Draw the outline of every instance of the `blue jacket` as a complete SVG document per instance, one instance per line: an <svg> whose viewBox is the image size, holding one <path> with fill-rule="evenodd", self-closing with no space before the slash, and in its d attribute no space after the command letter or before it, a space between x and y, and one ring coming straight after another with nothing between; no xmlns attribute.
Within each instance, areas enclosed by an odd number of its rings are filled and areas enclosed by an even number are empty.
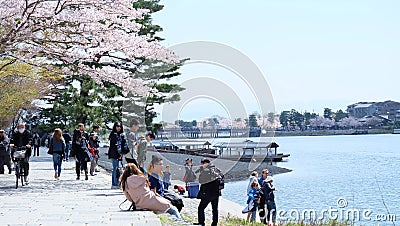
<svg viewBox="0 0 400 226"><path fill-rule="evenodd" d="M51 139L50 143L53 147L53 153L56 153L63 154L63 153L65 149L65 142L63 141L56 141L53 139Z"/></svg>
<svg viewBox="0 0 400 226"><path fill-rule="evenodd" d="M252 200L255 202L253 203L257 203L257 201L260 197L260 194L259 189L255 188L251 188L248 194L248 198L247 203L251 202L249 201Z"/></svg>

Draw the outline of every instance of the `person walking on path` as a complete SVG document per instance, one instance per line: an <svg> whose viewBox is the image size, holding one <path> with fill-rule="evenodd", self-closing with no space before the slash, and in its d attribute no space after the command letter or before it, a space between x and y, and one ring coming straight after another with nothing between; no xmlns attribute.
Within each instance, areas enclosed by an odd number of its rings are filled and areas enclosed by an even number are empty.
<svg viewBox="0 0 400 226"><path fill-rule="evenodd" d="M155 211L160 212L166 212L174 216L179 219L182 219L177 209L166 199L151 190L150 189L149 181L146 178L144 174L140 171L136 165L132 163L128 163L121 177L120 185L127 199L135 204L136 209L143 210L143 209Z"/></svg>
<svg viewBox="0 0 400 226"><path fill-rule="evenodd" d="M41 139L38 133L36 132L33 137L33 148L34 146L33 151L34 155L32 156L39 156L39 152L40 144Z"/></svg>
<svg viewBox="0 0 400 226"><path fill-rule="evenodd" d="M266 221L267 221L269 226L276 226L276 209L275 198L274 194L275 188L272 183L273 183L273 178L270 176L268 176L264 181L262 188L263 193L264 193L268 211Z"/></svg>
<svg viewBox="0 0 400 226"><path fill-rule="evenodd" d="M122 149L127 141L126 140L123 135L123 126L121 122L115 122L113 126L112 130L109 136L110 144L110 146L108 152L108 158L112 160L112 164L113 168L112 173L112 184L111 189L119 189L118 185L117 170L120 161L122 161Z"/></svg>
<svg viewBox="0 0 400 226"><path fill-rule="evenodd" d="M8 147L9 143L9 140L7 136L6 135L4 130L0 130L0 174L4 174L4 165L7 165L9 171L8 172L10 175L11 173L11 164L10 151Z"/></svg>
<svg viewBox="0 0 400 226"><path fill-rule="evenodd" d="M53 151L53 165L55 173L54 176L55 179L59 179L61 172L62 168L61 166L65 151L65 143L64 138L63 138L61 129L58 128L54 130L54 131L52 139L50 141L50 147Z"/></svg>
<svg viewBox="0 0 400 226"><path fill-rule="evenodd" d="M66 145L65 150L64 161L68 161L69 159L69 153L71 149L71 144L72 140L71 136L67 131L63 131L63 134L62 135L64 139Z"/></svg>
<svg viewBox="0 0 400 226"><path fill-rule="evenodd" d="M199 192L197 197L200 201L198 208L198 223L195 223L195 225L205 225L205 215L204 211L210 202L212 206L212 226L217 226L218 222L218 209L219 197L221 194L219 188L219 182L216 176L216 172L221 172L215 166L211 164L209 159L206 158L201 161L200 169L197 171L200 172L199 177L199 183L201 184Z"/></svg>
<svg viewBox="0 0 400 226"><path fill-rule="evenodd" d="M96 175L94 173L99 171L96 169L99 156L100 140L98 136L98 131L99 133L100 127L96 125L94 126L93 127L93 131L90 133L89 138L89 144L92 149L93 147L94 154L93 158L91 162L90 171L90 175L92 176Z"/></svg>
<svg viewBox="0 0 400 226"><path fill-rule="evenodd" d="M28 175L29 177L29 161L31 154L32 150L31 149L32 138L31 133L27 130L25 129L25 125L21 123L20 123L17 128L18 128L17 132L13 133L10 143L10 148L19 147L26 147L25 157L23 163L23 165L25 173L24 179L26 184L29 184ZM13 151L11 151L11 156L13 156Z"/></svg>
<svg viewBox="0 0 400 226"><path fill-rule="evenodd" d="M163 171L163 175L164 189L167 190L168 190L168 189L171 184L170 179L171 181L171 176L170 167L168 164L165 168L165 171Z"/></svg>
<svg viewBox="0 0 400 226"><path fill-rule="evenodd" d="M87 149L88 134L84 131L84 124L79 122L78 127L78 128L74 130L72 142L72 149L70 155L71 157L75 158L76 165L75 163L77 178L75 179L80 180L81 166L85 173L85 180L88 180L88 173L87 164L90 160L90 154Z"/></svg>

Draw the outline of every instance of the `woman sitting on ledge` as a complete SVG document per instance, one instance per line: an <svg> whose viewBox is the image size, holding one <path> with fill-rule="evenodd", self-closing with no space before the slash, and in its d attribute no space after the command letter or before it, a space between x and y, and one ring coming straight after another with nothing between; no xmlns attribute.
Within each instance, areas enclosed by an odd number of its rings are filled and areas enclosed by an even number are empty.
<svg viewBox="0 0 400 226"><path fill-rule="evenodd" d="M120 185L127 199L135 204L137 210L148 210L160 212L166 212L177 217L178 219L182 219L177 209L166 199L157 194L150 190L149 183L148 179L144 175L137 167L134 163L128 163L120 179Z"/></svg>

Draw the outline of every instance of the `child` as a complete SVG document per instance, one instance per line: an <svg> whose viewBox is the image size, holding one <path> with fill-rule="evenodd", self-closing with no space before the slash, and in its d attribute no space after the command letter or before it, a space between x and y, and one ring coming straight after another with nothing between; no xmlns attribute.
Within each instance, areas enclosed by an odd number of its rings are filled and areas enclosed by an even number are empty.
<svg viewBox="0 0 400 226"><path fill-rule="evenodd" d="M164 189L167 190L168 190L169 185L171 184L170 181L171 178L170 167L168 164L165 168L165 171L163 172L164 178L163 176Z"/></svg>
<svg viewBox="0 0 400 226"><path fill-rule="evenodd" d="M175 185L174 184L174 189L178 191L180 195L184 195L185 191L185 188L181 186Z"/></svg>
<svg viewBox="0 0 400 226"><path fill-rule="evenodd" d="M254 182L251 184L251 188L248 194L248 198L247 202L249 206L250 205L252 204L249 202L253 202L253 207L250 211L251 213L251 217L250 222L254 222L256 219L257 209L260 198L260 189L258 185L258 182ZM249 214L247 217L247 220L249 220Z"/></svg>

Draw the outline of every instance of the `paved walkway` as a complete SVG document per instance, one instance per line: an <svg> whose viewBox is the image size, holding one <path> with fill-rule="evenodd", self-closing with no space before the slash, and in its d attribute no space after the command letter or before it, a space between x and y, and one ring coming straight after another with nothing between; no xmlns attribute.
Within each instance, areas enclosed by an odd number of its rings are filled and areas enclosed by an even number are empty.
<svg viewBox="0 0 400 226"><path fill-rule="evenodd" d="M0 174L0 225L7 225L105 225L139 225L158 226L162 224L159 219L152 211L145 211L129 212L119 210L119 204L126 199L121 190L111 190L111 176L103 170L95 176L90 176L87 182L81 174L81 180L76 180L75 168L75 163L71 160L68 162L63 162L60 180L55 180L52 162L52 157L46 153L47 149L42 147L40 157L31 157L30 166L30 184L26 186L15 189L15 176L14 171L10 174Z"/></svg>

